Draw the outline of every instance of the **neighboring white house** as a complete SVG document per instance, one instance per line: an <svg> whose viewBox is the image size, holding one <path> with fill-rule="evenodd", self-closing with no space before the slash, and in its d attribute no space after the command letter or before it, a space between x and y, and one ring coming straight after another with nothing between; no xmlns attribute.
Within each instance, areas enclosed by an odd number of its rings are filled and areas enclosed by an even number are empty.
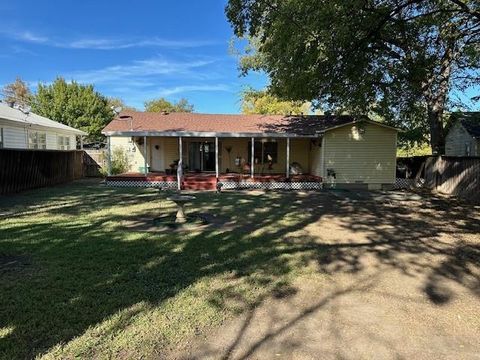
<svg viewBox="0 0 480 360"><path fill-rule="evenodd" d="M11 149L33 149L56 150L73 150L77 148L77 135L81 140L81 137L87 135L87 133L33 113L17 107L11 107L4 103L0 102L0 148Z"/></svg>
<svg viewBox="0 0 480 360"><path fill-rule="evenodd" d="M445 147L446 156L480 156L480 112L457 112L451 114L450 120L452 124L446 136Z"/></svg>

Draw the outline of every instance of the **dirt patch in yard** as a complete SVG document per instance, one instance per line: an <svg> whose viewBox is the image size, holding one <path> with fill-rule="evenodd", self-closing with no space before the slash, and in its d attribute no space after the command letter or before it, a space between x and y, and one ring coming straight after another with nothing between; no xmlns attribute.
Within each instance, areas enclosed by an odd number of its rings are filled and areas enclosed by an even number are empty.
<svg viewBox="0 0 480 360"><path fill-rule="evenodd" d="M283 289L275 289L255 306L219 328L192 338L167 356L176 359L298 359L338 358L347 359L370 358L386 359L419 358L431 359L446 358L480 358L480 318L480 213L479 208L461 203L457 200L423 194L389 193L336 192L329 194L306 196L303 202L305 208L322 214L316 220L283 235L283 241L305 253L306 265L316 270L297 279Z"/></svg>

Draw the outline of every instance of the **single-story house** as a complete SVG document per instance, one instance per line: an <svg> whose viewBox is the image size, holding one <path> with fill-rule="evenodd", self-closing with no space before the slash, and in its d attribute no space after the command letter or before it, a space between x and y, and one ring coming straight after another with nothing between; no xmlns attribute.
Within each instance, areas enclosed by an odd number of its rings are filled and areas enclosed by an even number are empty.
<svg viewBox="0 0 480 360"><path fill-rule="evenodd" d="M233 115L186 113L156 113L127 111L121 113L103 129L102 133L107 136L109 159L116 148L124 150L129 159L130 166L129 173L107 178L107 183L119 186L165 186L190 188L188 178L195 182L210 179L213 184L220 184L226 188L246 187L255 188L319 188L322 182L327 186L379 189L391 187L395 182L397 129L365 117L322 115L283 116L275 115ZM182 184L177 184L175 174L180 158L187 180Z"/></svg>
<svg viewBox="0 0 480 360"><path fill-rule="evenodd" d="M480 156L480 112L455 112L450 115L450 123L452 124L447 133L445 141L445 152L447 156Z"/></svg>
<svg viewBox="0 0 480 360"><path fill-rule="evenodd" d="M13 149L32 149L55 150L73 150L77 148L77 137L79 137L81 144L81 137L87 135L87 133L52 120L30 112L28 108L16 107L0 102L0 148Z"/></svg>

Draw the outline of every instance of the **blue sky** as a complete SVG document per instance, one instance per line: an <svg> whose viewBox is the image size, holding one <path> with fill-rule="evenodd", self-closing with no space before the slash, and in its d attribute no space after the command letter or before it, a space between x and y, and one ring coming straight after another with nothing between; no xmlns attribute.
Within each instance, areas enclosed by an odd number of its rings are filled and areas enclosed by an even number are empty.
<svg viewBox="0 0 480 360"><path fill-rule="evenodd" d="M58 76L84 83L93 83L97 90L108 96L120 97L129 105L142 109L144 101L159 97L175 101L183 96L195 105L195 111L209 113L236 113L240 111L239 96L245 85L260 89L266 85L267 79L262 74L252 74L244 78L239 77L236 58L229 54L229 42L232 37L232 31L223 11L227 0L155 0L110 0L0 0L0 11L2 18L0 25L0 86L12 82L18 75L28 82L34 90L38 82L50 83ZM466 95L459 95L464 101L478 94L478 87L469 89ZM473 107L480 111L480 104L476 103Z"/></svg>
<svg viewBox="0 0 480 360"><path fill-rule="evenodd" d="M59 76L85 83L93 83L98 91L108 96L122 97L127 104L141 109L145 100L160 97L175 100L184 97L194 104L196 112L229 113L239 113L239 94L246 85L261 89L266 83L266 78L258 73L241 78L237 69L237 60L229 54L229 41L232 37L232 31L224 15L225 0L188 0L166 1L141 0L137 1L65 0L50 1L0 0L2 19L0 26L0 85L14 81L18 75L34 87L39 82L49 83Z"/></svg>

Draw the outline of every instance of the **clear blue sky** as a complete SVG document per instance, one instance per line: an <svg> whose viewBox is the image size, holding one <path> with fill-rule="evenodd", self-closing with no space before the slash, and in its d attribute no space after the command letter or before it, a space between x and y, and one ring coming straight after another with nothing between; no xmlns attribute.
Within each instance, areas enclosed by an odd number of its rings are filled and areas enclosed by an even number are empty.
<svg viewBox="0 0 480 360"><path fill-rule="evenodd" d="M147 0L134 1L120 0L112 1L92 0L64 1L0 0L0 12L2 16L0 27L0 85L14 81L18 75L34 87L39 81L49 83L59 76L85 83L93 83L100 92L109 96L121 97L129 105L142 108L144 100L159 97L175 100L184 97L194 103L196 112L229 113L239 113L239 93L246 84L261 89L266 83L265 77L259 74L240 79L237 67L237 60L229 54L229 42L232 32L224 14L225 0L183 0L169 1Z"/></svg>
<svg viewBox="0 0 480 360"><path fill-rule="evenodd" d="M0 0L0 11L2 18L0 25L0 86L13 81L18 75L28 82L33 89L38 82L49 83L59 76L85 83L93 83L102 94L123 98L127 104L141 109L145 100L161 97L174 101L184 96L193 103L197 112L225 113L239 113L239 94L246 84L260 89L266 85L265 75L253 74L241 79L237 70L237 60L229 54L229 42L232 37L232 32L224 14L224 8L227 0L128 0ZM465 100L479 94L477 86L459 97Z"/></svg>

